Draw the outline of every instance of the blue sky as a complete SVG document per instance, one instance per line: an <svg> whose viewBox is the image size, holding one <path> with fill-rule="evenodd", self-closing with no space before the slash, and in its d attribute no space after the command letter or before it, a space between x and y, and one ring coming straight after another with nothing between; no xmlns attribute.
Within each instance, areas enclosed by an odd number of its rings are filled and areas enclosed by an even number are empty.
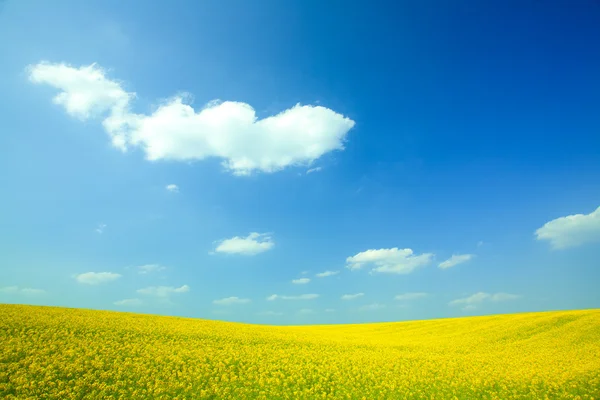
<svg viewBox="0 0 600 400"><path fill-rule="evenodd" d="M0 3L0 178L3 188L0 215L0 302L94 308L273 324L344 323L421 319L529 311L600 307L596 284L600 279L600 84L600 2L506 1L501 4L481 1L372 2L264 1L147 2L6 0Z"/></svg>

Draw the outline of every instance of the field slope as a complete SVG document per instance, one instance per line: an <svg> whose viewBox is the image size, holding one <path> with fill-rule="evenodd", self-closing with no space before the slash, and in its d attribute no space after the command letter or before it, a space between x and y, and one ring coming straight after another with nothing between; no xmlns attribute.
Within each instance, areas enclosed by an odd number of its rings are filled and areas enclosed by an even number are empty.
<svg viewBox="0 0 600 400"><path fill-rule="evenodd" d="M0 398L49 398L60 399L81 398L250 399L393 399L414 398L429 399L600 398L600 310L566 311L378 324L283 327L238 324L214 321L75 309L0 304Z"/></svg>

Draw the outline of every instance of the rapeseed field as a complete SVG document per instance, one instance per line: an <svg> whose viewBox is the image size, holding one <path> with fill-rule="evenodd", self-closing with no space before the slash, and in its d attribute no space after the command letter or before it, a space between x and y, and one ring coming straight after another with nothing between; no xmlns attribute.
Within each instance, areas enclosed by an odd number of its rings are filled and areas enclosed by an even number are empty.
<svg viewBox="0 0 600 400"><path fill-rule="evenodd" d="M290 327L254 325L192 319L78 309L13 305L0 305L0 398L5 399L146 399L513 399L600 399L600 310L565 311L394 323Z"/></svg>

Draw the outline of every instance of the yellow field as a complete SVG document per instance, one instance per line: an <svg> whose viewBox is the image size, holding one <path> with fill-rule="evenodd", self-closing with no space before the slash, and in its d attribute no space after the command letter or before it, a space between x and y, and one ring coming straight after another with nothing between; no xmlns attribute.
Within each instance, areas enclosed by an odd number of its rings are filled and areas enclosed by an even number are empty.
<svg viewBox="0 0 600 400"><path fill-rule="evenodd" d="M0 305L0 398L96 398L261 399L392 399L415 398L423 399L600 398L600 310L536 313L382 324L281 327L240 324L201 320L75 309L10 305Z"/></svg>

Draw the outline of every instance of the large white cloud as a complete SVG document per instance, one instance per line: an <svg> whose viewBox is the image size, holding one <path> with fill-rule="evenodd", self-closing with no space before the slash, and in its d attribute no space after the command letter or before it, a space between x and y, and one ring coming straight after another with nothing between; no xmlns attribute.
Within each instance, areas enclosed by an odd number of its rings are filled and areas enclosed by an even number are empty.
<svg viewBox="0 0 600 400"><path fill-rule="evenodd" d="M121 277L121 275L117 273L107 272L89 272L76 275L75 278L79 283L94 285L115 281Z"/></svg>
<svg viewBox="0 0 600 400"><path fill-rule="evenodd" d="M274 245L272 238L268 234L253 232L245 237L240 237L238 236L220 241L215 249L215 252L222 253L249 255L255 255L270 250Z"/></svg>
<svg viewBox="0 0 600 400"><path fill-rule="evenodd" d="M466 262L472 259L475 256L472 254L463 254L461 255L453 255L448 259L444 261L439 264L439 268L444 269L450 268L462 263Z"/></svg>
<svg viewBox="0 0 600 400"><path fill-rule="evenodd" d="M230 101L212 101L197 111L185 102L185 96L176 96L164 102L150 115L134 113L129 109L136 93L126 91L121 83L108 78L105 71L95 64L76 68L63 63L59 64L43 62L27 67L31 82L53 86L60 91L52 101L64 107L69 114L82 119L98 116L104 117L103 126L111 138L113 146L124 151L130 148L141 148L149 161L164 160L189 161L217 157L223 159L223 165L235 175L246 175L258 171L271 173L293 165L309 165L328 152L344 149L344 143L347 133L355 125L354 121L325 107L298 104L273 116L258 119L255 110L246 103Z"/></svg>
<svg viewBox="0 0 600 400"><path fill-rule="evenodd" d="M360 269L366 266L373 267L372 271L377 272L384 273L407 274L412 272L416 269L430 263L433 257L433 253L425 253L418 255L414 255L412 250L408 248L404 249L399 249L395 247L388 249L372 249L361 252L353 256L347 258L347 268L354 270Z"/></svg>
<svg viewBox="0 0 600 400"><path fill-rule="evenodd" d="M593 242L600 242L600 206L597 209L589 214L575 214L562 217L549 221L540 228L536 230L535 234L538 240L548 240L554 249L563 249Z"/></svg>
<svg viewBox="0 0 600 400"><path fill-rule="evenodd" d="M167 286L157 286L149 287L137 290L137 293L145 295L153 296L163 298L169 297L172 294L180 294L189 292L190 288L188 285L183 285L179 288Z"/></svg>

